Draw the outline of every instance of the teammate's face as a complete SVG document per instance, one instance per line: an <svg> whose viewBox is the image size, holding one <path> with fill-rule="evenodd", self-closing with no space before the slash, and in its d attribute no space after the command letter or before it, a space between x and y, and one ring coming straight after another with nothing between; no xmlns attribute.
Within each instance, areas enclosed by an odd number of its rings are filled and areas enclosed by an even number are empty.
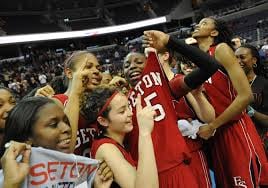
<svg viewBox="0 0 268 188"><path fill-rule="evenodd" d="M235 54L239 61L240 66L242 67L246 74L250 73L249 72L253 71L253 64L257 63L256 62L256 58L252 56L250 49L242 47L238 48L235 52Z"/></svg>
<svg viewBox="0 0 268 188"><path fill-rule="evenodd" d="M4 89L0 89L0 129L3 129L5 126L5 121L7 117L9 112L14 106L16 102L14 97L8 90Z"/></svg>
<svg viewBox="0 0 268 188"><path fill-rule="evenodd" d="M96 57L92 54L88 53L89 54L84 54L78 59L78 63L77 61L74 67L76 71L77 69L78 71L79 65L80 67L85 60L87 62L86 69L90 70L90 72L88 75L88 80L87 89L90 90L94 89L96 86L100 85L102 77L100 69L101 69L101 67Z"/></svg>
<svg viewBox="0 0 268 188"><path fill-rule="evenodd" d="M123 67L124 73L126 79L132 87L134 87L140 79L142 72L145 66L146 60L145 56L143 54L137 53L129 53L125 58Z"/></svg>
<svg viewBox="0 0 268 188"><path fill-rule="evenodd" d="M130 109L128 104L128 100L126 96L120 93L113 98L110 104L111 109L108 115L109 120L109 124L107 129L107 133L113 134L114 133L120 134L122 133L124 134L129 132L133 129L132 120L132 113Z"/></svg>
<svg viewBox="0 0 268 188"><path fill-rule="evenodd" d="M0 141L2 142L3 135L5 126L5 122L9 112L14 106L16 102L14 97L8 90L4 89L0 89Z"/></svg>
<svg viewBox="0 0 268 188"><path fill-rule="evenodd" d="M32 135L29 140L31 141L33 146L38 146L43 147L49 149L60 151L66 153L70 153L72 152L70 147L71 141L71 128L67 117L59 106L53 103L49 103L45 105L40 110L37 115L37 120L33 127L32 131Z"/></svg>
<svg viewBox="0 0 268 188"><path fill-rule="evenodd" d="M203 38L211 36L215 36L217 35L217 31L215 29L215 23L213 19L209 18L205 18L201 20L195 27L195 29L192 35L193 38Z"/></svg>
<svg viewBox="0 0 268 188"><path fill-rule="evenodd" d="M193 71L194 68L196 67L195 64L191 63L193 64L190 65L186 63L180 63L180 67L183 74L186 75Z"/></svg>

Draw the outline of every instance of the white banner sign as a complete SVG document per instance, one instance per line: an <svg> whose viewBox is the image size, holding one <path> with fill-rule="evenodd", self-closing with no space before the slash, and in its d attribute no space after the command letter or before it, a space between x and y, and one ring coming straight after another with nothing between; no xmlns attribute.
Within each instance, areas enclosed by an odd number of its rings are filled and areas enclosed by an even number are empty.
<svg viewBox="0 0 268 188"><path fill-rule="evenodd" d="M40 148L32 148L30 160L30 169L29 174L25 180L22 187L25 188L31 188L35 187L42 188L66 188L85 187L90 188L93 182L94 177L98 167L99 162L100 161L72 154L67 154L57 151ZM0 178L1 186L3 179L3 174L1 171Z"/></svg>

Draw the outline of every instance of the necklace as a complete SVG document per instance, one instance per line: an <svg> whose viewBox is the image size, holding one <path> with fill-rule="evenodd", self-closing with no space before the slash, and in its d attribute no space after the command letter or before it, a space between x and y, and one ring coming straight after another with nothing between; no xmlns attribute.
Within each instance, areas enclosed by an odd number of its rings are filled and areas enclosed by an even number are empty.
<svg viewBox="0 0 268 188"><path fill-rule="evenodd" d="M253 83L254 82L257 76L256 74L253 79L251 79L253 80L249 82L250 84L251 87Z"/></svg>

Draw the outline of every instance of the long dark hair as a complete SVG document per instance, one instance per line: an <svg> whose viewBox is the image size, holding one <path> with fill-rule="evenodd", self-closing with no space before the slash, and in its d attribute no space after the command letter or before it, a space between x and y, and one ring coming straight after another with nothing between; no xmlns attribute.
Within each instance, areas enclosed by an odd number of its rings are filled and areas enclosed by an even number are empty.
<svg viewBox="0 0 268 188"><path fill-rule="evenodd" d="M51 87L54 89L55 93L55 94L59 94L63 93L67 90L68 86L68 78L66 76L60 75L62 76L57 76L53 78L50 82Z"/></svg>
<svg viewBox="0 0 268 188"><path fill-rule="evenodd" d="M30 98L23 99L11 110L6 121L5 126L5 132L3 142L1 145L1 155L3 154L4 150L4 144L12 140L19 142L23 142L27 141L32 134L32 132L33 126L37 120L38 116L37 117L38 113L43 106L49 103L53 103L55 102L51 99L44 97L28 97Z"/></svg>
<svg viewBox="0 0 268 188"><path fill-rule="evenodd" d="M97 123L97 119L99 111L100 111L105 104L106 102L118 89L114 88L115 87L99 86L89 93L89 92L84 93L81 104L80 111L85 118L86 119L90 122L92 123L95 122ZM105 118L109 119L108 116L109 113L111 109L109 105L100 115ZM99 127L101 132L103 133L105 132L105 128L102 126L101 126L98 124Z"/></svg>
<svg viewBox="0 0 268 188"><path fill-rule="evenodd" d="M234 50L231 40L233 35L233 33L224 20L213 18L215 17L208 17L211 18L213 21L214 19L215 29L218 31L219 35L214 38L214 45L216 45L220 43L226 43Z"/></svg>

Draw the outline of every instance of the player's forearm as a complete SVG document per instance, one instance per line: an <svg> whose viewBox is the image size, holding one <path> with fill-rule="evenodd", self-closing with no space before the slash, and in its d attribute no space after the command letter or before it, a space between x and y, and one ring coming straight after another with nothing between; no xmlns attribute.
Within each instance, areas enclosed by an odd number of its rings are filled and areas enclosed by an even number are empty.
<svg viewBox="0 0 268 188"><path fill-rule="evenodd" d="M64 111L68 118L70 123L72 132L72 136L71 145L72 151L74 151L76 143L77 135L78 126L79 114L80 109L79 106L79 95L71 92L69 96L68 101L65 107Z"/></svg>
<svg viewBox="0 0 268 188"><path fill-rule="evenodd" d="M205 94L201 93L197 95L193 95L194 98L196 102L196 106L195 107L193 106L194 110L195 108L198 113L197 114L197 115L203 122L208 123L213 122L211 121L215 120L215 111L213 107L208 101L204 95Z"/></svg>
<svg viewBox="0 0 268 188"><path fill-rule="evenodd" d="M200 117L201 112L200 109L200 108L197 101L192 93L189 92L186 96L185 96L187 100L190 104L195 113L198 117L200 119L203 121Z"/></svg>
<svg viewBox="0 0 268 188"><path fill-rule="evenodd" d="M224 112L221 114L212 122L211 123L214 128L218 128L223 125L230 121L231 120L236 116L242 113L243 109L244 111L248 105L250 100L250 95L249 97L245 96L237 96L235 99L228 108L226 108Z"/></svg>
<svg viewBox="0 0 268 188"><path fill-rule="evenodd" d="M157 188L159 187L158 176L157 168L155 158L153 145L151 135L139 135L139 145L138 149L139 153L138 168L137 166L136 182L135 187L138 188L142 187L151 188Z"/></svg>

